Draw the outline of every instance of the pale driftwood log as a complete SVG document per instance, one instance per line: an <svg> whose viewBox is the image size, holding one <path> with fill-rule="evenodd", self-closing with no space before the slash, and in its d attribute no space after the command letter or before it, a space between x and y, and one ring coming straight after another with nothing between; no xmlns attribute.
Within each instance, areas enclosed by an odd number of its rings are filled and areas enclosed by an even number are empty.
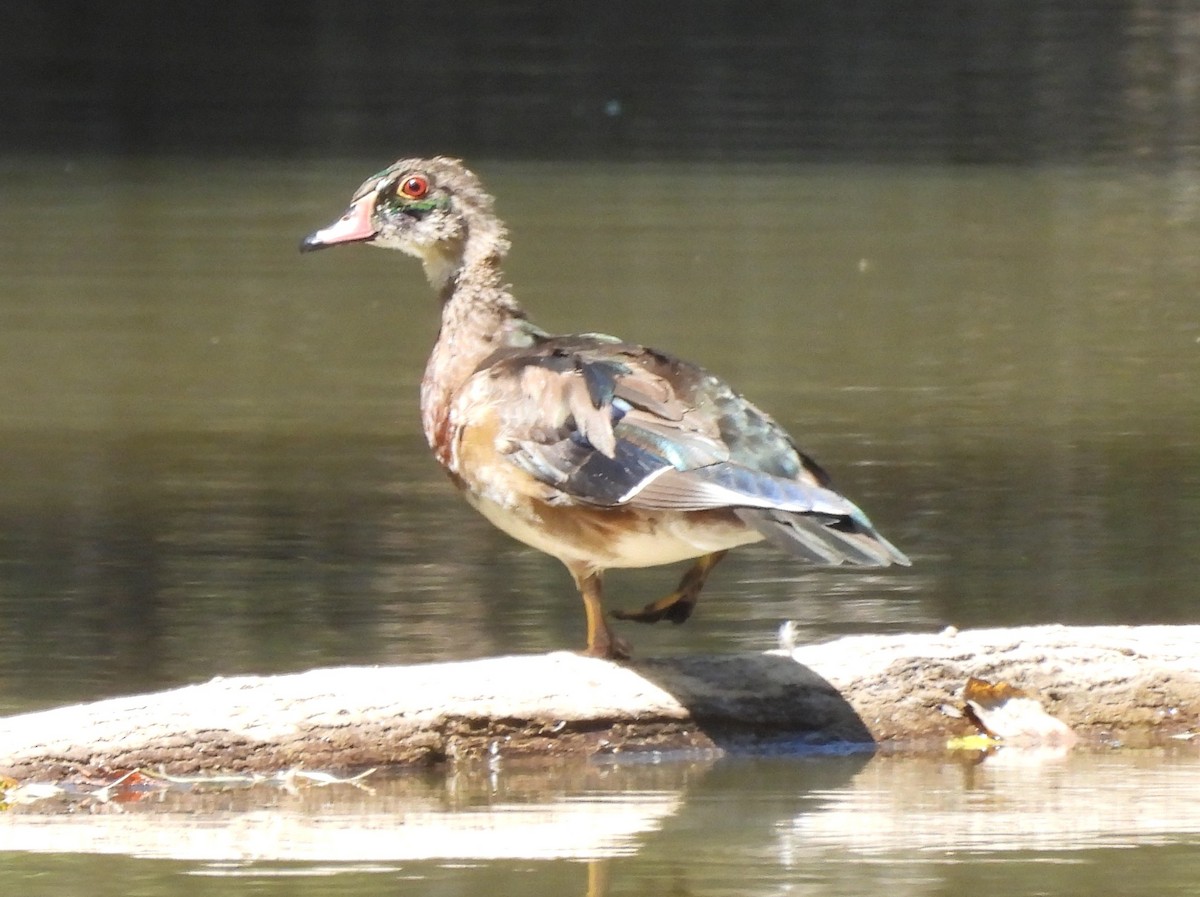
<svg viewBox="0 0 1200 897"><path fill-rule="evenodd" d="M178 774L275 770L299 765L309 769L342 770L385 765L424 765L497 755L563 758L643 750L718 749L768 742L877 744L916 749L939 748L947 736L969 730L968 723L948 715L969 676L1007 682L1038 694L1048 710L1083 738L1145 745L1200 728L1200 627L1046 627L858 637L763 654L643 660L620 664L563 653L408 666L323 669L285 676L221 678L187 688L0 718L0 773L19 779L64 778L100 771L146 767Z"/></svg>

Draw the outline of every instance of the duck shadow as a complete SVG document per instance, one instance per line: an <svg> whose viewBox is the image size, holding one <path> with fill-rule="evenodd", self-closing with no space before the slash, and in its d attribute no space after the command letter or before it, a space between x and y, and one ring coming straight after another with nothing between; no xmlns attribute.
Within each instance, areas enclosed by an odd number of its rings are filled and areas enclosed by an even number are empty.
<svg viewBox="0 0 1200 897"><path fill-rule="evenodd" d="M687 710L699 729L718 747L724 750L841 753L874 753L876 744L867 725L836 687L810 668L780 654L744 654L645 659L628 662L626 667L673 696Z"/></svg>

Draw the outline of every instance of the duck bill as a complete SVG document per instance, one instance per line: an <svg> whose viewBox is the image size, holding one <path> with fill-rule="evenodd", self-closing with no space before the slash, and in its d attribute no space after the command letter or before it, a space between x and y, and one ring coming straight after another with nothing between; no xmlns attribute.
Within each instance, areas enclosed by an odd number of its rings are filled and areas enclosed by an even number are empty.
<svg viewBox="0 0 1200 897"><path fill-rule="evenodd" d="M346 243L369 241L378 234L372 220L373 196L365 196L351 204L342 217L329 226L309 234L300 244L300 252L306 252Z"/></svg>

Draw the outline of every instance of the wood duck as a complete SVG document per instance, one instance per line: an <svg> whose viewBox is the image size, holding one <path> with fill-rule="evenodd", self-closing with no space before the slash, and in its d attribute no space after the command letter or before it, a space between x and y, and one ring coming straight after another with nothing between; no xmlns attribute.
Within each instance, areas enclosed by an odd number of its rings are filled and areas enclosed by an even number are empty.
<svg viewBox="0 0 1200 897"><path fill-rule="evenodd" d="M562 561L572 575L585 604L588 655L617 659L629 657L629 646L609 628L602 605L602 577L607 568L650 566L695 559L673 592L639 610L613 612L615 618L646 623L687 620L709 574L730 548L767 539L810 563L877 567L911 562L881 535L858 507L831 488L829 477L774 420L709 371L671 355L602 334L550 335L530 322L506 283L500 267L509 247L506 231L479 179L458 160L439 158L401 160L363 182L340 219L302 240L301 252L352 242L397 249L419 258L441 304L441 327L421 383L421 414L425 435L434 454L469 502L503 532Z"/></svg>

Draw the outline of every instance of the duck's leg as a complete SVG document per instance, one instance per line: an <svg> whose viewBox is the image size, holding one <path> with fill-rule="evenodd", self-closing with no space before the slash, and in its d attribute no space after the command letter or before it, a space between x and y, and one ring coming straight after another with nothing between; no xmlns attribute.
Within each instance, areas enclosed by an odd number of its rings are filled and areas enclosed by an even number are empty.
<svg viewBox="0 0 1200 897"><path fill-rule="evenodd" d="M645 623L654 623L666 619L676 624L682 623L689 618L710 572L723 558L729 552L722 550L702 556L685 572L676 590L659 600L647 605L639 611L616 610L611 613L615 618Z"/></svg>
<svg viewBox="0 0 1200 897"><path fill-rule="evenodd" d="M627 643L612 632L605 617L603 606L602 571L568 564L584 603L587 625L587 646L583 653L590 656L614 660L628 659L631 655L630 649Z"/></svg>

